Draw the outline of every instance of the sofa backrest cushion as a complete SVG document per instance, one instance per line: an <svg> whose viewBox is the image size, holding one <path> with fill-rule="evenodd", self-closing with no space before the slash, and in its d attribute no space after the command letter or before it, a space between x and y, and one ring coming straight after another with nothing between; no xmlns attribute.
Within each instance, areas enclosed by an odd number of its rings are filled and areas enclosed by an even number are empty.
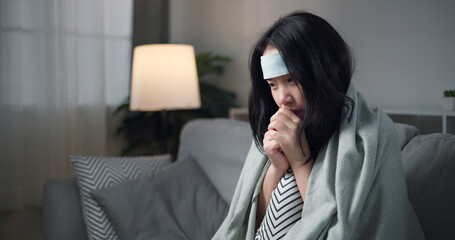
<svg viewBox="0 0 455 240"><path fill-rule="evenodd" d="M252 143L252 133L248 123L235 120L225 119L198 119L190 122L185 125L180 135L180 143L177 161L184 159L189 156L196 160L213 184L224 200L228 203L230 203L247 154Z"/></svg>
<svg viewBox="0 0 455 240"><path fill-rule="evenodd" d="M240 121L228 119L196 119L186 124L182 130L180 137L180 143L178 155L178 160L190 156L195 159L212 182L220 194L227 203L230 203L245 159L252 142L252 133L248 123ZM420 134L419 130L415 127L410 125L395 123L399 138L401 149L414 137Z"/></svg>
<svg viewBox="0 0 455 240"><path fill-rule="evenodd" d="M427 135L419 135L410 140L403 150L402 155L403 167L406 178L409 198L413 206L427 239L452 239L455 235L455 156L455 135L436 133Z"/></svg>

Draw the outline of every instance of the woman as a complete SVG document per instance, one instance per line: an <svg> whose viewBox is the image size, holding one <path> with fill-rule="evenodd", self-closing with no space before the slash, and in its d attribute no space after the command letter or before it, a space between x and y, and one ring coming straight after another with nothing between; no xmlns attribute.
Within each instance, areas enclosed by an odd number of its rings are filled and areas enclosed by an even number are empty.
<svg viewBox="0 0 455 240"><path fill-rule="evenodd" d="M263 34L254 47L250 61L252 87L249 102L249 117L255 142L248 155L233 198L228 215L213 239L424 239L420 226L407 197L406 186L402 169L398 139L393 123L382 111L370 109L361 95L357 93L351 83L353 68L352 58L348 46L332 26L320 17L306 12L295 12L280 19Z"/></svg>

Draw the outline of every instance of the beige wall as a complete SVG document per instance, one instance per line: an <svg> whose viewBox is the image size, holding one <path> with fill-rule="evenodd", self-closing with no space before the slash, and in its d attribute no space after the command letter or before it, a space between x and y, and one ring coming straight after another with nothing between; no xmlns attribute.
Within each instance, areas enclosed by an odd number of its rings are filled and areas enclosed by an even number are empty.
<svg viewBox="0 0 455 240"><path fill-rule="evenodd" d="M428 1L422 0L388 0L384 1L346 0L306 0L300 1L292 0L170 0L170 42L193 44L197 52L211 51L233 57L234 61L227 66L226 73L223 77L210 79L221 86L235 91L238 95L238 101L241 106L246 106L249 86L248 59L251 47L261 33L280 16L298 9L308 10L325 18L338 30L354 51L357 64L354 82L358 90L363 93L371 105L383 107L434 108L439 109L443 90L448 88L455 89L455 14L455 1L445 0Z"/></svg>

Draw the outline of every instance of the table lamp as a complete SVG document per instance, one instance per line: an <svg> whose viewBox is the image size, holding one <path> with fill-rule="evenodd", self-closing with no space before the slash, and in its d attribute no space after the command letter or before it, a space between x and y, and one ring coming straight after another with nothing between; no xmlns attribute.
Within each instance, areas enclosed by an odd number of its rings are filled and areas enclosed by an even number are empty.
<svg viewBox="0 0 455 240"><path fill-rule="evenodd" d="M133 50L130 109L132 111L161 111L163 145L167 153L167 139L166 110L192 109L201 108L195 53L193 46L180 44L149 44L137 46Z"/></svg>

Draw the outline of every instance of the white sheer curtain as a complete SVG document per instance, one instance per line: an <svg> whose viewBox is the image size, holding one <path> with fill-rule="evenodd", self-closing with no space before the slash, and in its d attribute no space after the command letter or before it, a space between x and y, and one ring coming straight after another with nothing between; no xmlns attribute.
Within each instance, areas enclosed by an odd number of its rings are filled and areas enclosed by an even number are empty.
<svg viewBox="0 0 455 240"><path fill-rule="evenodd" d="M0 56L0 209L21 209L25 206L40 206L44 182L50 177L72 176L71 166L67 160L67 155L105 155L115 151L112 147L112 113L107 109L112 109L128 94L131 51L131 37L133 0L0 0Z"/></svg>

